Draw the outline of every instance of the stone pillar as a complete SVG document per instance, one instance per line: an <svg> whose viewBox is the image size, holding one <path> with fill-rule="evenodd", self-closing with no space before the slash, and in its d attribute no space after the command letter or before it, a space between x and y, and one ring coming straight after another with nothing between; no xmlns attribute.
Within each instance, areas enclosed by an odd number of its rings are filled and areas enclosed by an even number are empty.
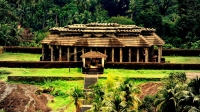
<svg viewBox="0 0 200 112"><path fill-rule="evenodd" d="M84 48L82 48L82 56L84 53Z"/></svg>
<svg viewBox="0 0 200 112"><path fill-rule="evenodd" d="M104 48L104 54L108 54L106 52L106 48Z"/></svg>
<svg viewBox="0 0 200 112"><path fill-rule="evenodd" d="M62 61L62 47L60 45L59 50L59 61Z"/></svg>
<svg viewBox="0 0 200 112"><path fill-rule="evenodd" d="M114 62L114 48L112 48L112 62Z"/></svg>
<svg viewBox="0 0 200 112"><path fill-rule="evenodd" d="M158 63L161 63L162 51L162 46L158 46Z"/></svg>
<svg viewBox="0 0 200 112"><path fill-rule="evenodd" d="M70 59L70 49L71 48L67 47L67 60L69 63Z"/></svg>
<svg viewBox="0 0 200 112"><path fill-rule="evenodd" d="M49 46L51 47L51 61L54 61L54 47L53 46Z"/></svg>
<svg viewBox="0 0 200 112"><path fill-rule="evenodd" d="M120 50L120 62L124 61L123 60L123 53L121 52L123 52L121 47Z"/></svg>
<svg viewBox="0 0 200 112"><path fill-rule="evenodd" d="M131 62L131 55L132 53L131 48L129 48L129 62Z"/></svg>
<svg viewBox="0 0 200 112"><path fill-rule="evenodd" d="M104 67L104 58L102 58L102 67Z"/></svg>
<svg viewBox="0 0 200 112"><path fill-rule="evenodd" d="M46 45L42 44L42 60L40 61L44 61L45 59L45 46Z"/></svg>
<svg viewBox="0 0 200 112"><path fill-rule="evenodd" d="M137 54L137 62L139 62L139 48L137 46L137 52L136 50Z"/></svg>
<svg viewBox="0 0 200 112"><path fill-rule="evenodd" d="M160 51L161 57L162 59L162 46L160 46Z"/></svg>
<svg viewBox="0 0 200 112"><path fill-rule="evenodd" d="M82 58L83 63L83 67L85 67L85 58Z"/></svg>
<svg viewBox="0 0 200 112"><path fill-rule="evenodd" d="M147 63L149 59L149 55L148 51L149 49L148 48L144 48L145 52L145 63Z"/></svg>
<svg viewBox="0 0 200 112"><path fill-rule="evenodd" d="M76 63L77 59L77 47L74 47L74 60Z"/></svg>

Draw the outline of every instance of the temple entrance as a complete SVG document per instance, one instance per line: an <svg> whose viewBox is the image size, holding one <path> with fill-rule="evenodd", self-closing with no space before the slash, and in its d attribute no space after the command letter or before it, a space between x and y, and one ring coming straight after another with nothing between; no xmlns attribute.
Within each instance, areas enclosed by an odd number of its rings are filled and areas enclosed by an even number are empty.
<svg viewBox="0 0 200 112"><path fill-rule="evenodd" d="M85 61L86 62L86 66L84 67L93 68L97 68L102 66L101 58L86 58Z"/></svg>
<svg viewBox="0 0 200 112"><path fill-rule="evenodd" d="M97 51L92 51L88 52L82 55L81 56L83 64L82 71L83 74L103 74L104 68L105 60L107 57L108 56L104 54Z"/></svg>

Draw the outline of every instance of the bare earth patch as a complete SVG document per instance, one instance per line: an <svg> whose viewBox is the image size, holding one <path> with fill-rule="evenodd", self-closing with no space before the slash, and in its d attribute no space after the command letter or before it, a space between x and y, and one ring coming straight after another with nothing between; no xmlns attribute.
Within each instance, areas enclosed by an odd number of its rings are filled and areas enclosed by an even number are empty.
<svg viewBox="0 0 200 112"><path fill-rule="evenodd" d="M4 82L0 82L0 109L2 109L6 111L7 112L37 112L35 111L50 112L51 110L52 109L46 106L46 105L48 101L48 95L44 94L40 94L40 95L35 94L35 91L38 89L34 86L22 84L9 84Z"/></svg>
<svg viewBox="0 0 200 112"><path fill-rule="evenodd" d="M197 77L197 75L200 79L200 73L194 73L186 72L186 77L190 79L193 79Z"/></svg>
<svg viewBox="0 0 200 112"><path fill-rule="evenodd" d="M152 96L156 94L159 90L159 89L162 85L162 83L160 82L150 82L143 84L139 85L141 89L141 94L138 96L140 100L145 99L143 98L147 95L151 95Z"/></svg>

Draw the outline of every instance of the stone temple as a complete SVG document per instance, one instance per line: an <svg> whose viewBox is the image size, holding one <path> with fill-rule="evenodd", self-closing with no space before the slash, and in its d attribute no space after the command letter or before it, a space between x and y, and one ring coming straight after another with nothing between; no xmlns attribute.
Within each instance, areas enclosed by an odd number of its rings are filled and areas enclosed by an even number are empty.
<svg viewBox="0 0 200 112"><path fill-rule="evenodd" d="M162 46L166 43L155 33L157 29L149 28L139 27L135 25L122 25L115 23L90 23L88 24L76 24L70 25L63 27L54 27L50 29L50 33L45 39L41 41L42 47L42 56L41 61L56 61L79 62L83 62L83 71L89 69L98 69L100 70L104 68L105 62L111 62L116 63L114 62L122 63L126 62L135 63L144 63L153 62L162 63ZM158 49L158 52L155 56L154 52L154 48L156 45Z"/></svg>

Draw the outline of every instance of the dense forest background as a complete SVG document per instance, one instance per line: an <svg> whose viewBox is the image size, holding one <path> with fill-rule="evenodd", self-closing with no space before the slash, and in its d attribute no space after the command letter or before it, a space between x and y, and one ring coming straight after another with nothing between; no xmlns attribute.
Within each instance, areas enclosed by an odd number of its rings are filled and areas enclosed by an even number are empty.
<svg viewBox="0 0 200 112"><path fill-rule="evenodd" d="M70 24L83 23L83 24L93 22L114 22L122 24L134 24L145 27L155 28L158 35L166 41L165 48L180 48L195 49L200 48L200 6L200 0L0 0L0 45L22 45L37 46L39 41L43 39L48 33L48 29L55 26L65 26ZM32 36L34 40L30 42L24 41L24 37Z"/></svg>

